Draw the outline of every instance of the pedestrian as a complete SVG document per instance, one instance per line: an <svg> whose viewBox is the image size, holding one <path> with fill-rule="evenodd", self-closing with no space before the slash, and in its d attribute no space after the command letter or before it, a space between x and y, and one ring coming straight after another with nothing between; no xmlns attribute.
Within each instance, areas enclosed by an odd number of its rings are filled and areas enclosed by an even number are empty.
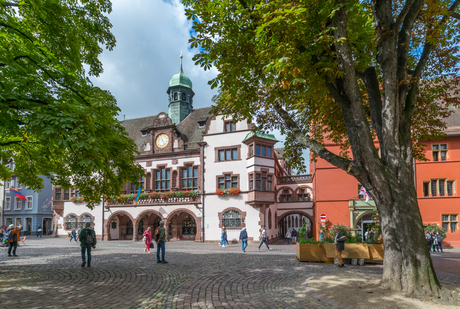
<svg viewBox="0 0 460 309"><path fill-rule="evenodd" d="M81 232L82 228L80 227L77 231L77 239L79 239L79 236Z"/></svg>
<svg viewBox="0 0 460 309"><path fill-rule="evenodd" d="M155 231L155 240L157 244L157 263L161 263L165 264L168 263L165 259L165 234L164 221L162 220L160 221L160 225ZM160 250L162 251L161 260L160 259Z"/></svg>
<svg viewBox="0 0 460 309"><path fill-rule="evenodd" d="M226 228L224 228L224 241L226 246L230 246L229 245L227 234Z"/></svg>
<svg viewBox="0 0 460 309"><path fill-rule="evenodd" d="M291 236L291 234L289 230L288 230L285 236L286 239L288 244L290 244Z"/></svg>
<svg viewBox="0 0 460 309"><path fill-rule="evenodd" d="M339 268L340 267L344 267L342 256L342 252L344 249L345 245L346 237L342 231L341 232L340 227L336 227L335 231L336 231L335 243L336 245L336 254Z"/></svg>
<svg viewBox="0 0 460 309"><path fill-rule="evenodd" d="M225 238L226 234L225 227L223 227L221 231L221 240L220 245L223 247L225 247Z"/></svg>
<svg viewBox="0 0 460 309"><path fill-rule="evenodd" d="M71 243L72 239L74 239L76 243L77 241L76 233L75 229L72 229L72 230L70 234L70 241Z"/></svg>
<svg viewBox="0 0 460 309"><path fill-rule="evenodd" d="M264 242L268 250L271 250L271 248L269 248L267 241L267 236L266 231L264 227L261 228L261 233L262 239L260 244L259 245L258 249L260 250L260 248Z"/></svg>
<svg viewBox="0 0 460 309"><path fill-rule="evenodd" d="M297 242L297 237L298 233L294 228L291 233L292 239L292 240L294 243Z"/></svg>
<svg viewBox="0 0 460 309"><path fill-rule="evenodd" d="M437 251L438 253L440 248L441 251L439 252L443 253L442 244L443 237L442 236L439 231L438 231L436 235L437 243Z"/></svg>
<svg viewBox="0 0 460 309"><path fill-rule="evenodd" d="M42 233L42 228L40 224L37 228L37 232L36 235L37 239L39 236L41 239Z"/></svg>
<svg viewBox="0 0 460 309"><path fill-rule="evenodd" d="M437 244L437 239L436 235L435 230L432 230L431 235L432 240L432 244L431 248L432 252L436 252L435 248Z"/></svg>
<svg viewBox="0 0 460 309"><path fill-rule="evenodd" d="M433 242L431 235L429 231L426 231L426 239L429 251L431 251L432 242Z"/></svg>
<svg viewBox="0 0 460 309"><path fill-rule="evenodd" d="M20 234L19 234L22 229L22 224L17 227L12 224L7 228L5 235L6 240L9 244L8 253L8 257L14 256L15 257L19 257L16 254L17 247L20 240ZM13 253L12 255L10 254Z"/></svg>
<svg viewBox="0 0 460 309"><path fill-rule="evenodd" d="M243 227L242 231L240 233L239 239L241 240L242 244L242 251L245 252L245 250L248 244L247 243L248 235L245 227Z"/></svg>
<svg viewBox="0 0 460 309"><path fill-rule="evenodd" d="M364 235L364 240L367 241L369 240L369 235L370 231L368 230L367 229Z"/></svg>
<svg viewBox="0 0 460 309"><path fill-rule="evenodd" d="M96 243L97 243L95 231L91 228L91 224L92 223L88 222L85 224L85 228L82 229L79 235L79 239L81 248L82 258L82 262L81 267L84 267L86 263L85 254L86 251L87 253L87 267L91 267L91 249L95 249L96 247Z"/></svg>
<svg viewBox="0 0 460 309"><path fill-rule="evenodd" d="M148 227L146 231L144 231L143 236L146 247L144 248L144 252L152 253L150 251L152 236L151 231L151 227Z"/></svg>

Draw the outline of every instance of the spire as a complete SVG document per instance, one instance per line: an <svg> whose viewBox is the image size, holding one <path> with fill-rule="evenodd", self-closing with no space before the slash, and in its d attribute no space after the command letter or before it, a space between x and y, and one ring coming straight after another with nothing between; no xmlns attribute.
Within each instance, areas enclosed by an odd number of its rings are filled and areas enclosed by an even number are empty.
<svg viewBox="0 0 460 309"><path fill-rule="evenodd" d="M182 52L181 50L180 60L181 58L180 63L180 73L185 73L183 71L182 64L183 54L182 56Z"/></svg>

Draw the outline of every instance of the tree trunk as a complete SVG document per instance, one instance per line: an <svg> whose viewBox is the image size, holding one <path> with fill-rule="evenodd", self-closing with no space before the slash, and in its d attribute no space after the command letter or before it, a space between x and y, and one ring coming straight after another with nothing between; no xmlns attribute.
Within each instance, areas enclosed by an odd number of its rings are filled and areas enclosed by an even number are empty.
<svg viewBox="0 0 460 309"><path fill-rule="evenodd" d="M418 205L415 188L412 177L401 177L397 179L389 168L385 176L388 183L374 185L373 196L379 212L384 244L384 266L382 282L382 287L404 293L409 296L419 297L428 296L441 297L441 286L436 276L432 263L427 243L425 238L420 211Z"/></svg>

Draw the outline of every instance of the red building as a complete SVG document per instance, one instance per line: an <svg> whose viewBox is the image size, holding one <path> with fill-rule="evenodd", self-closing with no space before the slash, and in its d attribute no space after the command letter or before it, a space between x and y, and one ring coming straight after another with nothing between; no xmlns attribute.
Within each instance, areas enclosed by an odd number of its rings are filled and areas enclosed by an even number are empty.
<svg viewBox="0 0 460 309"><path fill-rule="evenodd" d="M420 210L424 224L432 223L443 227L447 234L444 245L449 246L460 247L459 217L460 209L460 196L458 190L458 178L460 178L460 110L446 119L447 126L445 138L438 141L430 140L422 143L426 145L424 153L428 161L416 161L414 165L415 183ZM376 211L375 203L372 199L366 202L365 197L359 194L361 186L356 179L322 159L318 159L316 163L311 164L311 173L314 177L315 213L315 222L321 222L319 215L326 214L326 224L331 225L339 223L348 227L357 233L363 233L372 222L371 217ZM331 151L338 154L340 146L330 143L324 145Z"/></svg>

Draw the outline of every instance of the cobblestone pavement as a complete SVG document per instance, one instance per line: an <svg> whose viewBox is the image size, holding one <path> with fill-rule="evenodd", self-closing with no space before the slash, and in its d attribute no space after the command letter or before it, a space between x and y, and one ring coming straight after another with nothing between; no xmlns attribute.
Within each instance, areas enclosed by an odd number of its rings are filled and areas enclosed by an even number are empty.
<svg viewBox="0 0 460 309"><path fill-rule="evenodd" d="M167 243L166 258L170 264L156 264L156 254L147 254L142 251L143 243L124 241L100 242L93 252L92 268L81 268L79 245L62 238L32 238L19 248L17 258L7 257L6 248L0 249L0 307L35 308L353 308L317 294L309 289L307 282L316 276L335 273L342 270L331 264L317 263L299 263L295 258L295 245L274 244L271 251L264 249L259 251L256 244L251 244L247 253L242 253L238 244L223 249L215 244L204 244L189 242ZM460 250L433 257L441 280L446 280L450 283L460 284ZM360 271L381 273L382 265L358 266ZM346 271L352 271L353 266L349 266Z"/></svg>

